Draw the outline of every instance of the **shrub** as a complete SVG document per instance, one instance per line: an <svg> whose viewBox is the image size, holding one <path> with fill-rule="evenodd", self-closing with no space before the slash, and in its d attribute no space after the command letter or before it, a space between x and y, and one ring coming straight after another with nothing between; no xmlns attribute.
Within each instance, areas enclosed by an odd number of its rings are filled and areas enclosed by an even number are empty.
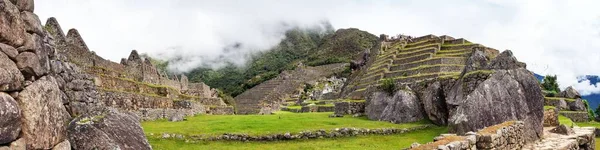
<svg viewBox="0 0 600 150"><path fill-rule="evenodd" d="M595 118L594 112L592 110L589 105L588 101L584 99L582 100L586 107L588 114L588 118L591 120Z"/></svg>
<svg viewBox="0 0 600 150"><path fill-rule="evenodd" d="M391 95L395 92L397 87L396 88L395 80L390 78L386 79L384 79L379 87L382 90L386 92Z"/></svg>
<svg viewBox="0 0 600 150"><path fill-rule="evenodd" d="M543 80L541 84L543 90L549 91L553 91L557 93L561 92L560 91L559 86L557 82L557 77L555 74L554 76L550 75L546 75Z"/></svg>

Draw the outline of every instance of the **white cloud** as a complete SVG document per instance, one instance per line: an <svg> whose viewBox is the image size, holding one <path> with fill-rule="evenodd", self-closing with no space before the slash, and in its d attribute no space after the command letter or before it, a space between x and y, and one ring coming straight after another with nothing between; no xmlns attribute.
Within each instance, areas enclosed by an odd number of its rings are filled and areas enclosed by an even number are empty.
<svg viewBox="0 0 600 150"><path fill-rule="evenodd" d="M83 0L36 0L36 13L42 18L53 16L57 17L63 28L78 28L90 48L102 56L115 60L127 56L131 49L156 55L161 54L165 57L181 56L190 62L176 66L184 70L210 60L223 58L243 64L245 55L249 52L266 49L276 44L283 36L282 32L290 27L282 25L282 22L307 26L327 19L337 28L355 27L377 35L383 33L395 35L401 33L417 36L428 34L447 35L465 38L500 50L511 49L519 60L526 62L530 70L542 74L558 74L561 89L574 84L583 93L592 93L595 89L577 82L577 76L592 74L596 75L600 74L600 67L592 66L600 63L600 12L595 8L600 5L600 1L592 0L567 1L561 0L487 0L483 1L459 0L450 2L425 0L421 1L386 1L338 0L320 1L314 0L280 1L263 0L255 1L207 1L185 0L164 1L160 0L105 0L101 1ZM222 49L235 43L240 41L244 46L241 51L224 53Z"/></svg>
<svg viewBox="0 0 600 150"><path fill-rule="evenodd" d="M600 94L600 88L598 85L598 83L594 84L591 84L590 80L585 79L580 82L573 85L574 88L582 95L599 94Z"/></svg>

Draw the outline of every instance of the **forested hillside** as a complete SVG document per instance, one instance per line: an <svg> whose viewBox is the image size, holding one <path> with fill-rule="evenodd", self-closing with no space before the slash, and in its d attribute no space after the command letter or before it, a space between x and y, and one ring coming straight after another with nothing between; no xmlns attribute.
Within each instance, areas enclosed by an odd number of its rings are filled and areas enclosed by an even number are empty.
<svg viewBox="0 0 600 150"><path fill-rule="evenodd" d="M276 46L269 50L259 52L252 55L250 61L244 66L237 66L232 63L224 67L215 69L208 67L200 67L186 73L191 82L203 82L212 87L217 88L227 94L234 96L240 94L246 90L272 78L277 77L281 71L294 69L300 63L311 66L315 66L343 62L349 62L353 59L359 57L362 52L366 49L374 47L377 41L377 37L367 32L356 29L340 29L334 32L333 26L327 24L325 29L321 28L315 29L307 29L297 28L290 30L285 33L285 38Z"/></svg>

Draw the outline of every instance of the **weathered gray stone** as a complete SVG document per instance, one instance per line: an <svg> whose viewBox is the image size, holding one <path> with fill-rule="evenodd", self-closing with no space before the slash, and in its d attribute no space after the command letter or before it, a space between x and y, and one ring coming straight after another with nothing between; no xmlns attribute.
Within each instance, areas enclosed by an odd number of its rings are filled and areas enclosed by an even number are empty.
<svg viewBox="0 0 600 150"><path fill-rule="evenodd" d="M577 98L581 98L581 95L571 86L568 87L563 91L559 93L559 97L571 98L575 99Z"/></svg>
<svg viewBox="0 0 600 150"><path fill-rule="evenodd" d="M22 89L22 82L24 81L24 77L23 76L19 70L16 64L7 57L4 53L0 53L0 91L14 91Z"/></svg>
<svg viewBox="0 0 600 150"><path fill-rule="evenodd" d="M69 135L69 141L74 149L131 149L140 150L151 149L151 148L145 136L136 116L119 112L114 109L107 109L97 114L85 114L75 119L69 123L68 133Z"/></svg>
<svg viewBox="0 0 600 150"><path fill-rule="evenodd" d="M575 133L572 128L569 127L563 124L551 130L550 131L550 132L560 134L566 135L570 135L575 134Z"/></svg>
<svg viewBox="0 0 600 150"><path fill-rule="evenodd" d="M26 11L33 12L34 10L34 0L11 0L11 2L17 6L20 11Z"/></svg>
<svg viewBox="0 0 600 150"><path fill-rule="evenodd" d="M25 30L28 32L37 34L38 35L44 35L44 32L40 21L38 16L32 12L26 11L22 11L21 14L21 18L23 21L25 26Z"/></svg>
<svg viewBox="0 0 600 150"><path fill-rule="evenodd" d="M0 52L2 52L10 58L10 59L15 60L17 55L18 55L18 53L17 49L9 45L8 45L1 43L0 44Z"/></svg>
<svg viewBox="0 0 600 150"><path fill-rule="evenodd" d="M21 19L20 12L16 6L8 0L0 0L0 43L5 43L14 47L18 47L23 45L25 34L24 24Z"/></svg>
<svg viewBox="0 0 600 150"><path fill-rule="evenodd" d="M571 102L567 102L569 110L574 111L586 111L587 109L582 99L576 99L576 100Z"/></svg>
<svg viewBox="0 0 600 150"><path fill-rule="evenodd" d="M37 53L37 51L43 48L43 38L40 36L36 34L25 33L24 41L23 46L18 47L17 50L20 52L18 53L27 52L25 51L30 52Z"/></svg>
<svg viewBox="0 0 600 150"><path fill-rule="evenodd" d="M172 122L176 122L183 121L185 116L181 111L179 111L177 112L171 116L170 116L168 120Z"/></svg>
<svg viewBox="0 0 600 150"><path fill-rule="evenodd" d="M9 95L0 91L0 146L15 140L18 137L21 130L21 124L20 120L21 116L21 112L16 101Z"/></svg>
<svg viewBox="0 0 600 150"><path fill-rule="evenodd" d="M51 149L53 150L71 150L71 146L69 141L67 140L64 141L58 144Z"/></svg>
<svg viewBox="0 0 600 150"><path fill-rule="evenodd" d="M13 150L26 150L26 140L23 138L21 138L17 140L12 142L10 145L10 149Z"/></svg>
<svg viewBox="0 0 600 150"><path fill-rule="evenodd" d="M423 102L424 109L427 114L429 119L434 123L438 125L445 125L447 124L448 114L447 106L446 105L444 92L441 86L441 82L435 82L430 84L429 84L425 90L424 90L422 95L421 98L422 104Z"/></svg>
<svg viewBox="0 0 600 150"><path fill-rule="evenodd" d="M463 85L466 79L459 80L448 94L447 101L450 110L449 127L451 132L464 133L511 120L520 120L525 122L527 141L539 139L542 135L543 109L544 101L539 84L537 80L532 73L525 69L515 69L513 70L497 70L490 77L474 87L472 91L467 93Z"/></svg>
<svg viewBox="0 0 600 150"><path fill-rule="evenodd" d="M405 90L399 90L395 92L393 96L385 92L374 92L371 96L367 98L367 102L365 110L367 115L369 119L373 120L377 120L388 121L396 123L401 123L418 121L425 118L423 109L415 94L409 89Z"/></svg>
<svg viewBox="0 0 600 150"><path fill-rule="evenodd" d="M522 68L526 68L526 64L519 62L510 50L506 50L501 53L488 64L487 68L490 69L506 69L506 70Z"/></svg>
<svg viewBox="0 0 600 150"><path fill-rule="evenodd" d="M55 145L65 140L66 138L66 125L69 121L70 117L62 103L61 92L58 87L54 78L49 76L41 78L30 85L20 92L17 100L22 111L22 136L27 142L27 149L50 149Z"/></svg>
<svg viewBox="0 0 600 150"><path fill-rule="evenodd" d="M17 57L17 68L20 70L24 77L28 79L33 76L38 77L44 75L44 69L41 67L39 59L37 55L33 53L29 52L22 52L24 53L20 53Z"/></svg>

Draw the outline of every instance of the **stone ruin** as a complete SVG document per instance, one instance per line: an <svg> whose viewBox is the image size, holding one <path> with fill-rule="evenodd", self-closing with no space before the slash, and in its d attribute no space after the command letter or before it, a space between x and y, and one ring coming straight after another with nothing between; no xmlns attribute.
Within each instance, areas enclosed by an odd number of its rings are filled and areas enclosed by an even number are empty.
<svg viewBox="0 0 600 150"><path fill-rule="evenodd" d="M43 27L38 17L34 12L34 0L0 0L0 149L133 149L138 150L151 149L138 121L198 114L233 114L233 108L225 104L210 87L202 83L189 83L186 76L168 78L165 74L161 74L149 61L140 57L135 50L118 64L104 59L90 51L77 30L71 29L65 34L55 18L50 18Z"/></svg>
<svg viewBox="0 0 600 150"><path fill-rule="evenodd" d="M233 108L225 104L222 99L217 97L216 90L212 89L203 83L190 83L185 75L181 75L180 79L174 75L170 77L164 73L162 73L147 59L141 57L136 50L132 51L128 58L122 58L120 64L104 59L88 49L82 37L76 29L70 29L65 37L60 26L55 18L49 18L44 28L55 38L58 53L64 54L59 59L73 63L93 77L94 85L98 87L98 98L106 105L135 113L144 120L151 120L163 118L168 118L179 113L184 113L189 116L199 114L215 112L219 112L219 114L233 114ZM81 111L86 111L76 107L72 110L77 114Z"/></svg>
<svg viewBox="0 0 600 150"><path fill-rule="evenodd" d="M461 136L454 134L443 134L437 137L435 137L433 142L421 145L417 143L413 144L410 149L415 150L430 150L434 149L439 150L471 150L480 149L484 150L499 149L507 149L514 150L518 149L527 150L538 150L542 149L547 150L553 149L560 150L576 150L580 149L585 150L591 150L595 149L595 135L593 127L589 127L582 128L576 127L572 129L566 127L567 130L571 130L569 134L563 135L556 133L552 133L550 128L544 130L544 137L540 140L532 142L527 142L525 132L526 132L525 123L521 121L509 121L485 128L475 132L470 132L463 136Z"/></svg>
<svg viewBox="0 0 600 150"><path fill-rule="evenodd" d="M138 116L110 107L101 99L100 92L94 82L96 77L87 73L77 65L75 61L70 61L65 56L65 52L77 52L69 49L87 48L75 29L66 37L59 28L43 27L37 15L34 12L34 0L0 0L0 149L54 149L58 150L71 149L151 149L140 125ZM88 55L82 55L77 58L83 58ZM57 21L51 18L49 22Z"/></svg>
<svg viewBox="0 0 600 150"><path fill-rule="evenodd" d="M314 67L306 66L301 66L294 70L288 70L281 73L278 77L264 82L250 89L235 97L236 105L236 114L271 114L271 112L281 110L284 103L288 100L295 101L294 97L297 97L298 91L302 91L306 83L315 82L320 79L332 76L344 70L349 65L344 63L339 63L337 64L332 64ZM333 111L333 108L306 107L304 111L309 112L319 111L319 109L329 109L324 111Z"/></svg>
<svg viewBox="0 0 600 150"><path fill-rule="evenodd" d="M509 49L501 53L497 50L459 38L454 38L446 35L442 36L428 35L420 37L403 36L390 39L382 34L380 48L373 52L375 58L367 64L364 73L351 78L342 92L342 96L348 99L366 99L364 106L364 113L369 119L397 123L412 122L427 119L438 125L448 126L451 133L461 135L505 122L515 120L523 122L523 138L526 143L536 141L543 136L544 100L539 83L532 73L526 69L526 65L515 58ZM361 112L363 108L350 107L340 103L337 115L342 115L348 112ZM380 87L386 81L392 81L393 91L385 91Z"/></svg>
<svg viewBox="0 0 600 150"><path fill-rule="evenodd" d="M545 113L552 114L556 114L557 117L559 114L564 116L576 122L586 122L595 118L589 118L587 108L580 95L574 88L570 86L563 91L559 93L557 97L544 97L544 106L551 107L548 109L546 109ZM550 119L552 118L547 118Z"/></svg>

